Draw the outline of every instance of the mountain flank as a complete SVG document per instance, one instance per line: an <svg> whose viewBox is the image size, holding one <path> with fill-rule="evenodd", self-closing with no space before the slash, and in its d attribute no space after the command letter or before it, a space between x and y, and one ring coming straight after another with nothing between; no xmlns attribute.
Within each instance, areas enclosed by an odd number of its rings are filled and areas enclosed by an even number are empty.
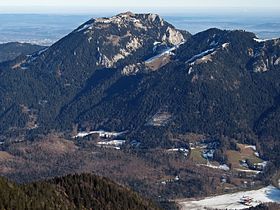
<svg viewBox="0 0 280 210"><path fill-rule="evenodd" d="M42 178L64 175L73 172L94 172L128 186L141 193L159 200L187 197L206 196L214 192L219 193L258 187L272 183L279 183L280 131L279 121L280 87L280 39L264 40L260 39L253 33L242 30L223 30L212 28L193 35L185 31L177 29L156 14L136 14L127 12L110 17L91 19L48 48L4 62L0 64L0 174L20 182L34 181Z"/></svg>
<svg viewBox="0 0 280 210"><path fill-rule="evenodd" d="M159 210L159 208L149 200L142 198L137 194L126 188L118 185L112 182L107 179L88 174L83 174L79 175L70 175L49 180L22 185L15 184L3 178L0 178L0 208L5 210L38 209L93 209L99 210L120 209L148 209Z"/></svg>

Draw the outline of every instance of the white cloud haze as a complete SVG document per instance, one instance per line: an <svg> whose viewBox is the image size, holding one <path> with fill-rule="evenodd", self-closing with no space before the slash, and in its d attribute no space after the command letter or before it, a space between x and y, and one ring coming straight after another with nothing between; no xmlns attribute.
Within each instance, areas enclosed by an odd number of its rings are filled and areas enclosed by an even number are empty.
<svg viewBox="0 0 280 210"><path fill-rule="evenodd" d="M129 9L132 8L151 8L156 9L165 8L166 11L169 8L230 8L237 7L246 9L255 8L260 9L264 7L268 7L273 8L280 11L280 7L279 0L0 0L0 12L17 11L52 11L52 9L57 9L57 11L63 10L66 11L91 11L98 8L102 8L106 9L112 8L113 10L117 8Z"/></svg>

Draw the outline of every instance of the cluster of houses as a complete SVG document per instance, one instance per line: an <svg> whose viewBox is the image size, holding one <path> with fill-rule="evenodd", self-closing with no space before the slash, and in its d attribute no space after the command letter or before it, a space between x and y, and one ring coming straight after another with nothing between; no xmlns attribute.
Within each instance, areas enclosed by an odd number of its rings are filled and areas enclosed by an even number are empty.
<svg viewBox="0 0 280 210"><path fill-rule="evenodd" d="M189 153L189 149L185 148L171 148L173 149L168 149L167 152L176 152L181 153L185 156L187 157Z"/></svg>
<svg viewBox="0 0 280 210"><path fill-rule="evenodd" d="M215 150L220 146L220 143L217 141L212 141L214 142L210 142L205 145L205 148L202 153L202 157L208 160L212 160L214 157Z"/></svg>
<svg viewBox="0 0 280 210"><path fill-rule="evenodd" d="M97 145L103 147L109 148L113 148L119 150L120 150L121 145L125 144L126 141L124 140L112 140L110 141L101 141L97 142Z"/></svg>
<svg viewBox="0 0 280 210"><path fill-rule="evenodd" d="M267 161L264 161L260 163L251 163L249 160L245 159L247 160L242 160L240 161L240 165L251 170L262 171L263 171L266 165L267 165Z"/></svg>
<svg viewBox="0 0 280 210"><path fill-rule="evenodd" d="M220 142L216 141L212 141L207 140L203 141L194 143L190 143L190 147L193 149L194 148L199 148L203 149L202 153L202 157L207 160L212 160L214 158L214 154L216 150L220 145Z"/></svg>
<svg viewBox="0 0 280 210"><path fill-rule="evenodd" d="M116 140L115 138L122 136L127 132L123 131L125 132L109 132L101 130L97 131L91 131L87 132L83 131L84 132L80 132L76 135L72 137L75 138L83 138L92 135L98 135L99 138L103 139L102 141L98 141L96 144L97 146L105 148L111 148L115 149L120 150L121 146L127 142L124 140Z"/></svg>
<svg viewBox="0 0 280 210"><path fill-rule="evenodd" d="M240 203L247 206L252 206L253 198L249 196L242 196L240 199L239 203Z"/></svg>
<svg viewBox="0 0 280 210"><path fill-rule="evenodd" d="M101 130L97 131L91 131L87 132L83 131L84 132L80 132L76 135L72 137L75 138L81 138L91 135L97 134L99 137L104 138L115 138L120 136L126 133L125 131L123 132L109 132Z"/></svg>

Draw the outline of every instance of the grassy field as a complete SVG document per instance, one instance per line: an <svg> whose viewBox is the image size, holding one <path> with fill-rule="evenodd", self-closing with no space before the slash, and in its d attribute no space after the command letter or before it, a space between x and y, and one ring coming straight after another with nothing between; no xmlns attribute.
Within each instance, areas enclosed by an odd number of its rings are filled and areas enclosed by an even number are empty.
<svg viewBox="0 0 280 210"><path fill-rule="evenodd" d="M242 144L238 144L238 146L240 149L240 151L236 151L230 150L226 152L228 159L229 163L231 163L232 167L232 168L239 169L246 169L246 168L240 165L240 161L243 160L247 159L251 161L254 164L263 162L263 160L256 156L254 151L253 148L248 145Z"/></svg>
<svg viewBox="0 0 280 210"><path fill-rule="evenodd" d="M197 164L205 164L207 163L206 158L205 160L202 156L202 150L204 149L198 148L194 148L196 149L192 149L191 152L190 156L190 160L196 163Z"/></svg>

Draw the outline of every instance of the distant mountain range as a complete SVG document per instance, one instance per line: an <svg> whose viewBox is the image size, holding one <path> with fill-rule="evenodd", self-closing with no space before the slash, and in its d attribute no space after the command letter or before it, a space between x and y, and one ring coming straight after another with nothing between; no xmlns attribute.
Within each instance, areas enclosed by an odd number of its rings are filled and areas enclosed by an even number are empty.
<svg viewBox="0 0 280 210"><path fill-rule="evenodd" d="M13 42L24 42L42 45L50 45L58 40L77 27L78 25L92 17L108 17L115 14L112 12L107 12L101 11L96 13L80 15L62 14L55 14L51 15L47 14L0 14L0 28L1 32L0 37L0 43ZM280 27L279 15L269 14L261 12L244 13L237 15L231 12L215 13L211 10L202 12L194 11L190 12L185 10L184 12L168 12L168 14L161 12L162 17L177 28L187 30L193 34L194 34L213 27L229 30L242 29L253 32L262 38L273 38L280 37Z"/></svg>

